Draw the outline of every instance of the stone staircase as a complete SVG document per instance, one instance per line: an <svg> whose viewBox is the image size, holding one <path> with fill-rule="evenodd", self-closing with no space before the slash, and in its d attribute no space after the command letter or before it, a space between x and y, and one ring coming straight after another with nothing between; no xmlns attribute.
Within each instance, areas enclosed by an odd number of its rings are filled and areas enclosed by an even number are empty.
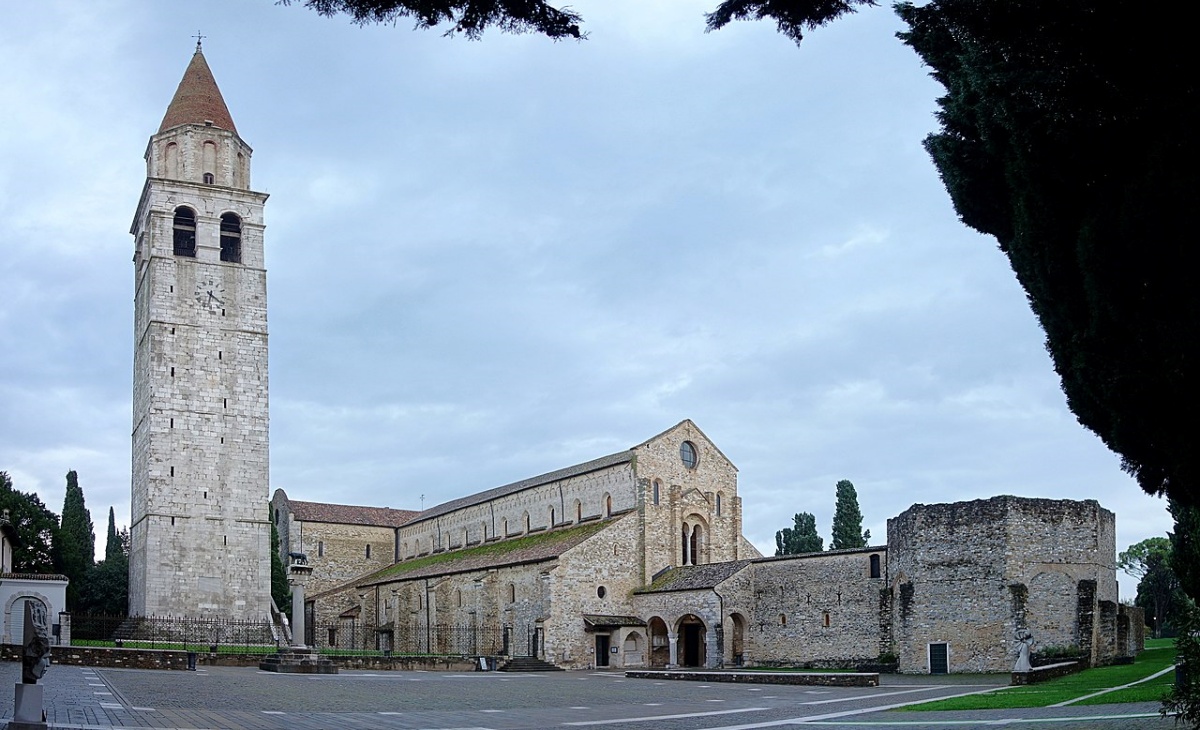
<svg viewBox="0 0 1200 730"><path fill-rule="evenodd" d="M543 660L533 657L514 657L509 660L498 667L498 671L509 672L534 672L563 671L563 669Z"/></svg>

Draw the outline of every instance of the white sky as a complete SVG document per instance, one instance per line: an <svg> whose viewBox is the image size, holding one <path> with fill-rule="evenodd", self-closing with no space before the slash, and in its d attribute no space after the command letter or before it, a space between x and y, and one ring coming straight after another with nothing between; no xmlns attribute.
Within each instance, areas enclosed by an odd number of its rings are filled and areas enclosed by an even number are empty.
<svg viewBox="0 0 1200 730"><path fill-rule="evenodd" d="M1097 500L1118 514L1118 549L1171 528L1164 501L1144 496L1103 445L1070 415L1026 299L995 243L960 224L920 140L933 129L938 86L893 34L901 27L889 8L875 8L811 34L798 49L767 23L742 23L705 35L702 17L718 0L577 0L591 39L581 43L489 32L480 43L400 26L363 28L267 0L41 2L6 6L0 45L0 470L60 512L67 470L77 469L101 542L109 504L129 524L133 280L129 228L144 178L143 153L192 54L196 31L242 137L254 147L252 187L271 194L267 210L271 401L271 485L299 499L416 509L625 449L689 417L738 465L746 535L767 555L795 511L812 511L827 545L837 479L853 480L873 542L883 542L887 519L911 505L1010 495ZM1125 597L1136 583L1120 575Z"/></svg>

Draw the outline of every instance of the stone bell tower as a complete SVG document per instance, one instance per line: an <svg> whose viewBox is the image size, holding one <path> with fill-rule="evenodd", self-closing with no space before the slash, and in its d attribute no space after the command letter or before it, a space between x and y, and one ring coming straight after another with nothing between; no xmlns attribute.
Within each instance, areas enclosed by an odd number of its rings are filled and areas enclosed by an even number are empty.
<svg viewBox="0 0 1200 730"><path fill-rule="evenodd" d="M250 190L250 148L240 137L198 43L196 51L145 154L147 176L133 222L135 285L135 346L133 394L131 536L129 607L131 615L211 616L258 619L268 616L270 600L267 310L263 212L268 195Z"/></svg>

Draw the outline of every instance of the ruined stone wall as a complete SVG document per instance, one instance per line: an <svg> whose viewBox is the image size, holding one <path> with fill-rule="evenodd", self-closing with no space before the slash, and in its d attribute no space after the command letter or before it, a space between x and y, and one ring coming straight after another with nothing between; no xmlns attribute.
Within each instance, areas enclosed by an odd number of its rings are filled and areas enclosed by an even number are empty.
<svg viewBox="0 0 1200 730"><path fill-rule="evenodd" d="M947 643L950 672L1009 671L1016 657L1014 633L1019 628L1029 629L1039 646L1079 646L1086 652L1110 653L1115 645L1115 622L1098 615L1100 593L1115 596L1114 545L1115 524L1112 514L1093 501L1044 500L1003 496L987 500L935 505L916 505L888 522L892 629L902 672L929 672L929 646L933 643Z"/></svg>

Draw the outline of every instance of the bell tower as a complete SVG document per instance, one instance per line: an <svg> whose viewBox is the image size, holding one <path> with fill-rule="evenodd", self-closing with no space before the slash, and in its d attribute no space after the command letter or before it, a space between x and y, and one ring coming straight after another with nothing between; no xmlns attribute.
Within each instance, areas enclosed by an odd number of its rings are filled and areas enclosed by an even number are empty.
<svg viewBox="0 0 1200 730"><path fill-rule="evenodd" d="M213 616L258 619L268 616L270 600L267 304L263 212L268 195L250 190L250 147L240 138L199 43L157 132L151 137L146 151L147 175L131 228L134 239L135 306L132 455L131 543L129 601L130 615Z"/></svg>

